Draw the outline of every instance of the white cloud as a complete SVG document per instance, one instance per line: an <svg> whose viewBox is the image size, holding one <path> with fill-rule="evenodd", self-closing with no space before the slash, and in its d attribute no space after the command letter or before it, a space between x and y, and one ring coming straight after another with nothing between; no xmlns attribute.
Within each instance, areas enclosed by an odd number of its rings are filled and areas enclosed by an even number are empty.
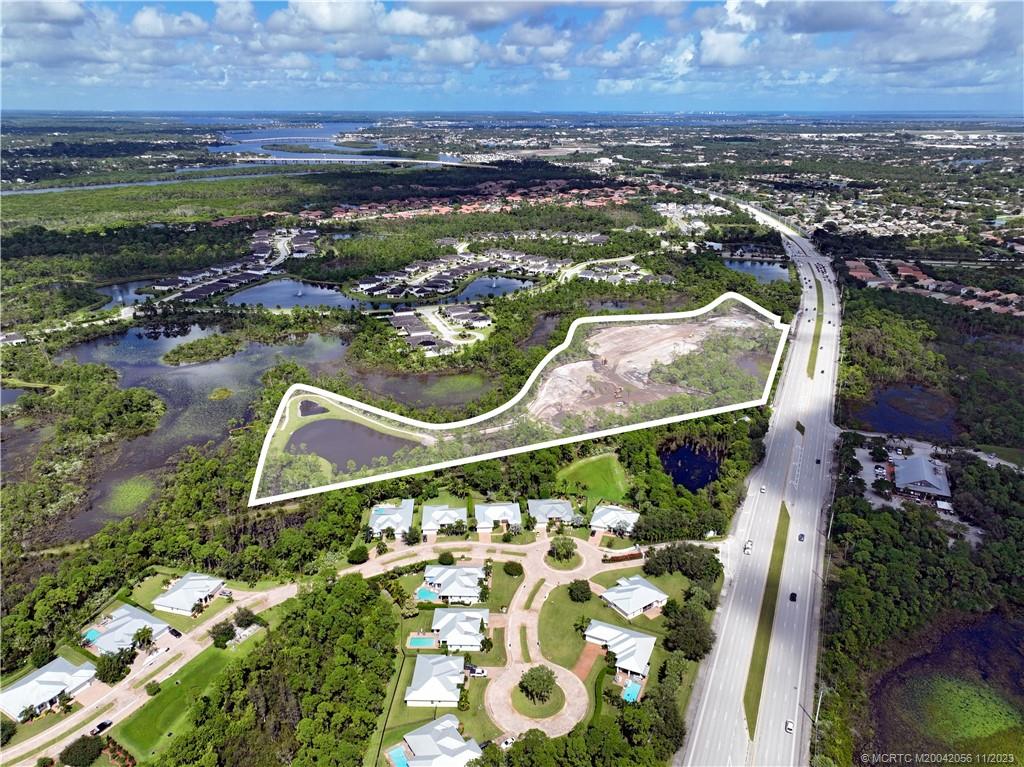
<svg viewBox="0 0 1024 767"><path fill-rule="evenodd" d="M415 58L425 63L461 65L468 64L476 60L480 47L480 41L473 35L465 35L453 38L446 38L430 40L416 51Z"/></svg>
<svg viewBox="0 0 1024 767"><path fill-rule="evenodd" d="M706 29L701 32L701 49L700 64L707 66L716 66L733 67L742 64L747 60L748 52L744 45L748 34L744 32L724 31L716 29Z"/></svg>
<svg viewBox="0 0 1024 767"><path fill-rule="evenodd" d="M131 21L131 30L135 35L146 38L172 38L193 36L205 32L208 24L195 14L187 11L177 15L164 13L151 6L146 6L137 12Z"/></svg>
<svg viewBox="0 0 1024 767"><path fill-rule="evenodd" d="M256 23L253 4L247 0L217 0L213 26L219 30L235 33L251 33Z"/></svg>
<svg viewBox="0 0 1024 767"><path fill-rule="evenodd" d="M412 36L427 36L432 37L457 34L464 31L465 25L451 16L439 15L430 15L408 8L401 8L390 12L380 21L380 28L382 32L399 35Z"/></svg>
<svg viewBox="0 0 1024 767"><path fill-rule="evenodd" d="M86 13L82 3L62 0L40 0L38 1L8 2L3 5L3 22L6 24L22 22L58 24L70 24L79 22L85 17Z"/></svg>

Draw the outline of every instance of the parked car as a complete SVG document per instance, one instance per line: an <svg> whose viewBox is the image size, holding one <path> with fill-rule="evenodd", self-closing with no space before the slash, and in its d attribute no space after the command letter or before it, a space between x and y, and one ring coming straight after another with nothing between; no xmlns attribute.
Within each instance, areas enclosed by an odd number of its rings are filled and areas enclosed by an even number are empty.
<svg viewBox="0 0 1024 767"><path fill-rule="evenodd" d="M181 638L183 633L175 628L171 627L169 630L170 635L175 638Z"/></svg>
<svg viewBox="0 0 1024 767"><path fill-rule="evenodd" d="M487 669L479 667L475 667L469 671L469 677L487 677Z"/></svg>
<svg viewBox="0 0 1024 767"><path fill-rule="evenodd" d="M113 724L112 720L103 720L88 732L90 736L96 736L103 732L112 726Z"/></svg>
<svg viewBox="0 0 1024 767"><path fill-rule="evenodd" d="M499 748L502 750L508 750L516 742L516 738L513 736L509 736L500 743Z"/></svg>

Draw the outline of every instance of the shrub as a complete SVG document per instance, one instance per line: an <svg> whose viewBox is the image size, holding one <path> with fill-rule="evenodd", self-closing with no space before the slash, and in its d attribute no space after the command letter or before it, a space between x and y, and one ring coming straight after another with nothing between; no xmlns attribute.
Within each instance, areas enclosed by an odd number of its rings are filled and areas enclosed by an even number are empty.
<svg viewBox="0 0 1024 767"><path fill-rule="evenodd" d="M0 722L0 745L4 745L13 737L17 730L17 726L15 722L7 719L2 719Z"/></svg>
<svg viewBox="0 0 1024 767"><path fill-rule="evenodd" d="M67 746L64 750L60 752L59 759L61 763L70 767L88 767L99 758L103 748L102 741L99 737L82 736Z"/></svg>
<svg viewBox="0 0 1024 767"><path fill-rule="evenodd" d="M235 637L235 627L229 620L225 620L216 624L210 629L209 634L213 640L214 646L223 649L227 647L229 641Z"/></svg>
<svg viewBox="0 0 1024 767"><path fill-rule="evenodd" d="M521 563L513 561L508 561L503 564L503 570L506 575L513 577L518 577L524 575L524 569Z"/></svg>
<svg viewBox="0 0 1024 767"><path fill-rule="evenodd" d="M518 686L526 697L535 702L544 702L548 700L555 689L556 683L554 674L547 666L536 666L526 671L521 678Z"/></svg>
<svg viewBox="0 0 1024 767"><path fill-rule="evenodd" d="M101 654L96 663L96 676L99 681L108 684L114 684L126 676L135 657L136 653L135 648L125 648L115 653Z"/></svg>
<svg viewBox="0 0 1024 767"><path fill-rule="evenodd" d="M359 544L350 549L347 556L348 563L353 564L361 564L367 562L369 558L369 553L367 548L365 545Z"/></svg>
<svg viewBox="0 0 1024 767"><path fill-rule="evenodd" d="M239 607L235 612L233 620L235 625L239 628L244 629L256 624L262 624L263 622L252 610L246 607Z"/></svg>
<svg viewBox="0 0 1024 767"><path fill-rule="evenodd" d="M576 579L571 582L568 587L568 595L573 602L582 603L591 600L592 593L589 582L584 579Z"/></svg>
<svg viewBox="0 0 1024 767"><path fill-rule="evenodd" d="M453 565L455 561L454 555L451 552L445 551L439 555L438 560L439 565Z"/></svg>
<svg viewBox="0 0 1024 767"><path fill-rule="evenodd" d="M153 696L157 695L161 689L160 684L154 680L149 682L145 686L145 690L148 695Z"/></svg>
<svg viewBox="0 0 1024 767"><path fill-rule="evenodd" d="M53 759L45 756L37 758L36 767L53 767L55 763Z"/></svg>

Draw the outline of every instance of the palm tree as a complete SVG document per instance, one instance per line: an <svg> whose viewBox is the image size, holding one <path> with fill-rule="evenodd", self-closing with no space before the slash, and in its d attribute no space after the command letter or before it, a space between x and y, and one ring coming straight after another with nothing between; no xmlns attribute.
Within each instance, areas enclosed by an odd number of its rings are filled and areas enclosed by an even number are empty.
<svg viewBox="0 0 1024 767"><path fill-rule="evenodd" d="M143 626L138 629L133 636L133 642L137 648L146 649L150 648L153 644L153 631L151 627L147 626Z"/></svg>

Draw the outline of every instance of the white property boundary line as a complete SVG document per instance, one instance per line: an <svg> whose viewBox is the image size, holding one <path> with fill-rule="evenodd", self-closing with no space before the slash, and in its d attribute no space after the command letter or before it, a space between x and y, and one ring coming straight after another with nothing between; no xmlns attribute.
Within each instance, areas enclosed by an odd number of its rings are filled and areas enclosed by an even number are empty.
<svg viewBox="0 0 1024 767"><path fill-rule="evenodd" d="M740 293L726 292L702 308L683 312L591 316L579 318L572 322L563 342L552 349L536 367L520 390L504 404L488 412L455 422L431 423L391 412L327 390L304 384L293 384L283 396L263 443L249 499L249 507L289 500L335 490L498 458L591 439L597 439L621 433L679 422L763 405L767 403L778 369L790 326L782 323L781 318ZM286 412L287 404L297 392L323 396L340 404L409 426L430 431L458 429L481 423L505 412L522 400L551 360L569 347L578 328L585 325L613 322L636 322L687 319L707 314L729 300L739 302L771 321L776 329L781 331L779 341L761 398L756 400L577 435L415 467L387 472L317 487L260 498L258 492L271 442Z"/></svg>

